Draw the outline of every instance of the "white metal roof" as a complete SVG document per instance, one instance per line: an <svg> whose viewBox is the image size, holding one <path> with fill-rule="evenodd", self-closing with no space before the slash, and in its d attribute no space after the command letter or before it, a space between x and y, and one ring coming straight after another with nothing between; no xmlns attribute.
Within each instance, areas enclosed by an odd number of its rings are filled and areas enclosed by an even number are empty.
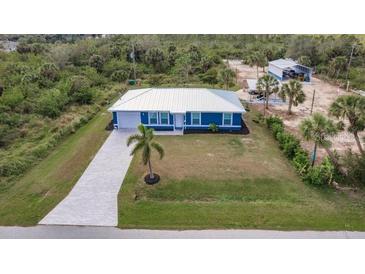
<svg viewBox="0 0 365 274"><path fill-rule="evenodd" d="M250 90L255 91L256 89L257 79L246 79L249 91Z"/></svg>
<svg viewBox="0 0 365 274"><path fill-rule="evenodd" d="M270 61L269 64L271 64L279 68L283 69L293 67L299 64L294 61L290 59L277 59L279 60Z"/></svg>
<svg viewBox="0 0 365 274"><path fill-rule="evenodd" d="M202 88L149 88L143 89L130 90L119 99L108 111L168 111L172 113L182 113L194 111L203 112L237 112L241 113L245 111L237 95L231 91Z"/></svg>

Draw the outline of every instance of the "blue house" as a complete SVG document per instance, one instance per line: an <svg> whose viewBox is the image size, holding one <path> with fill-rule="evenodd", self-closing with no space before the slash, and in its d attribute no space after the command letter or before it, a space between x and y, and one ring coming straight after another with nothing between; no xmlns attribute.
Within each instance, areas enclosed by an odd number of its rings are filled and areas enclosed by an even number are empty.
<svg viewBox="0 0 365 274"><path fill-rule="evenodd" d="M113 115L113 120L114 128L124 129L125 128L136 128L139 124L143 124L150 128L157 130L165 130L170 131L179 130L183 131L196 130L208 130L210 124L216 124L220 131L241 131L243 115L245 111L238 97L234 92L223 90L200 88L147 88L143 89L130 90L119 99L109 110Z"/></svg>

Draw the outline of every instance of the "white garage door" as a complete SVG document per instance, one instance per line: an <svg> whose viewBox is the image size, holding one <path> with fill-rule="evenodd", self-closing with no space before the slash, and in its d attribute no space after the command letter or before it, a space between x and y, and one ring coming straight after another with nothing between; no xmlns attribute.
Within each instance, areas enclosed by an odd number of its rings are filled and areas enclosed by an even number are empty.
<svg viewBox="0 0 365 274"><path fill-rule="evenodd" d="M141 125L140 113L141 112L118 112L118 128L136 128L140 123Z"/></svg>

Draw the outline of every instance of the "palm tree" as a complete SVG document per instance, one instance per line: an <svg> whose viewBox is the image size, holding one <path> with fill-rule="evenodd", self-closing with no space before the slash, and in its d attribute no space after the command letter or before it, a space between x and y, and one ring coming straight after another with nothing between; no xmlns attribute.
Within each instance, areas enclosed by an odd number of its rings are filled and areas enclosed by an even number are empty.
<svg viewBox="0 0 365 274"><path fill-rule="evenodd" d="M264 114L265 116L265 109L268 109L268 105L269 97L272 93L274 93L278 92L279 88L279 83L276 78L268 74L267 74L258 79L256 86L257 90L262 93L263 93L265 99Z"/></svg>
<svg viewBox="0 0 365 274"><path fill-rule="evenodd" d="M236 75L234 71L229 68L223 68L223 69L219 71L218 77L219 79L223 84L226 90L229 86L232 82Z"/></svg>
<svg viewBox="0 0 365 274"><path fill-rule="evenodd" d="M346 129L354 135L359 151L364 155L364 151L362 147L358 133L365 129L365 98L361 96L353 95L345 95L339 97L331 104L329 112L332 115L338 118L345 119L346 117L349 122L349 127Z"/></svg>
<svg viewBox="0 0 365 274"><path fill-rule="evenodd" d="M127 142L127 146L129 146L133 143L137 143L136 144L130 154L130 155L134 155L137 151L142 151L142 160L144 165L148 165L149 171L149 175L150 179L154 179L154 174L152 171L151 160L151 156L152 148L157 151L161 160L164 155L164 150L162 146L158 142L154 141L154 132L152 128L148 128L141 124L138 127L140 134L136 134L129 136Z"/></svg>
<svg viewBox="0 0 365 274"><path fill-rule="evenodd" d="M331 160L335 165L337 167L339 167L338 161L332 151L330 150L331 142L328 138L334 136L338 133L338 128L333 121L325 117L319 113L314 113L312 117L306 119L301 122L300 127L301 132L304 138L309 141L309 140L314 141L314 146L312 158L312 166L314 166L318 146L324 148L329 156Z"/></svg>
<svg viewBox="0 0 365 274"><path fill-rule="evenodd" d="M263 51L254 51L245 58L245 62L251 67L256 66L257 79L258 77L259 79L259 67L262 67L264 72L264 69L267 64L267 59Z"/></svg>
<svg viewBox="0 0 365 274"><path fill-rule="evenodd" d="M295 80L291 80L287 83L283 84L279 93L278 92L279 97L283 99L283 101L286 101L286 97L288 97L289 101L288 102L288 114L292 114L292 105L297 106L298 106L299 103L303 103L305 99L305 94L302 89L302 85L299 81Z"/></svg>

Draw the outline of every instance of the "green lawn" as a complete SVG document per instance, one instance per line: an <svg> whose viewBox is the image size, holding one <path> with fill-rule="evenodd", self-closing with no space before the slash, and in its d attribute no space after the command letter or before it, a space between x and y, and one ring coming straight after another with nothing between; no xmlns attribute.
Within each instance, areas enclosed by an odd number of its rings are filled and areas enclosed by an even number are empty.
<svg viewBox="0 0 365 274"><path fill-rule="evenodd" d="M319 189L304 184L298 177L290 164L279 149L276 142L265 128L252 122L249 114L247 119L251 134L246 136L236 135L195 134L180 136L157 136L157 140L165 147L166 156L163 160L153 159L154 171L160 174L162 179L158 185L150 186L143 183L143 177L146 172L139 155L134 157L119 194L119 228L188 229L225 228L259 228L263 229L298 230L314 229L319 230L365 230L365 198L362 192L351 196L328 189Z"/></svg>
<svg viewBox="0 0 365 274"><path fill-rule="evenodd" d="M2 188L0 194L0 225L20 225L22 226L35 225L68 194L71 189L88 165L109 134L105 129L112 116L107 111L103 111L98 114L86 125L81 128L74 134L68 137L59 145L54 150L51 154L34 167L29 170L23 177L13 181L6 188Z"/></svg>

